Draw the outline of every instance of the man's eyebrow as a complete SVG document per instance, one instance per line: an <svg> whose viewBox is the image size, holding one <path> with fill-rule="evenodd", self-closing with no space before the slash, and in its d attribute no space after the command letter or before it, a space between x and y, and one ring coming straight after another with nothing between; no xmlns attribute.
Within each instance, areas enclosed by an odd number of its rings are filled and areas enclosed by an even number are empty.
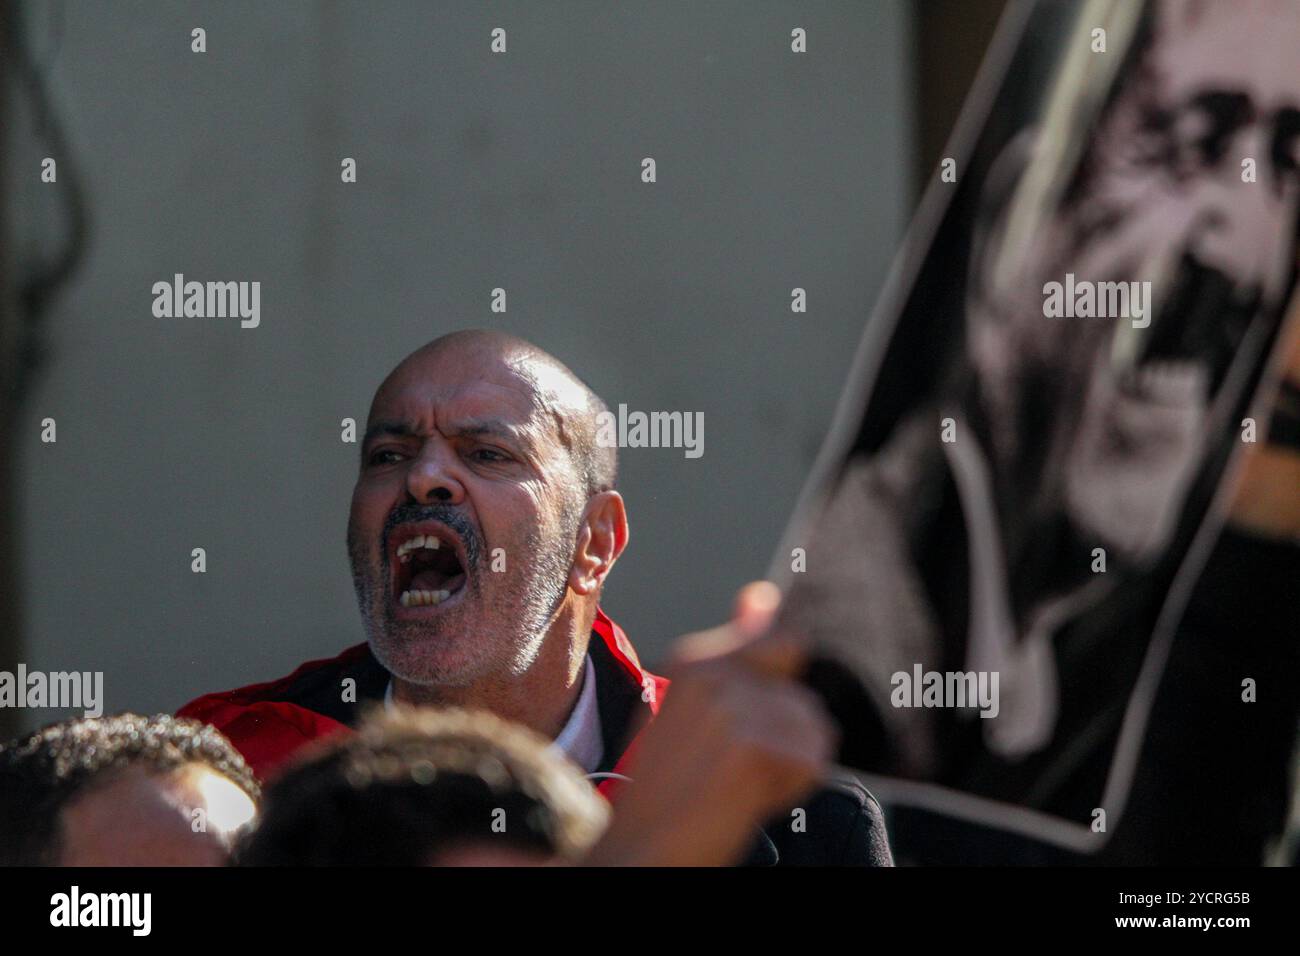
<svg viewBox="0 0 1300 956"><path fill-rule="evenodd" d="M364 434L362 444L366 444L379 435L386 435L400 437L410 437L416 434L412 426L406 422L395 420L381 420L370 425Z"/></svg>
<svg viewBox="0 0 1300 956"><path fill-rule="evenodd" d="M477 437L486 436L502 438L512 442L531 444L528 431L498 419L473 419L449 424L445 433L465 437Z"/></svg>
<svg viewBox="0 0 1300 956"><path fill-rule="evenodd" d="M525 450L531 450L534 442L529 430L498 419L475 419L452 423L440 430L450 437L493 437L521 447ZM382 420L369 425L361 443L362 448L367 447L371 441L380 436L391 436L401 438L419 437L419 431L408 422L397 420Z"/></svg>

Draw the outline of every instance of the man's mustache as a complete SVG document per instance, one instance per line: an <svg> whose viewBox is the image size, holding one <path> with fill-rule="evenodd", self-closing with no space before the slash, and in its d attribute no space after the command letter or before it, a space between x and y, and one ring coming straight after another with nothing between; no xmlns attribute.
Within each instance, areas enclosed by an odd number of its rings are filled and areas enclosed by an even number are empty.
<svg viewBox="0 0 1300 956"><path fill-rule="evenodd" d="M1200 359L1211 369L1211 392L1216 388L1251 322L1261 311L1274 305L1266 301L1264 281L1257 277L1242 277L1231 275L1217 266L1206 262L1188 248L1180 258L1165 301L1153 319L1150 335L1139 360Z"/></svg>
<svg viewBox="0 0 1300 956"><path fill-rule="evenodd" d="M475 527L462 512L449 505L422 505L409 503L397 506L390 513L384 524L382 535L382 559L387 562L390 549L388 545L392 532L401 526L424 521L436 521L448 527L460 538L466 557L466 571L477 566L482 550L482 541Z"/></svg>

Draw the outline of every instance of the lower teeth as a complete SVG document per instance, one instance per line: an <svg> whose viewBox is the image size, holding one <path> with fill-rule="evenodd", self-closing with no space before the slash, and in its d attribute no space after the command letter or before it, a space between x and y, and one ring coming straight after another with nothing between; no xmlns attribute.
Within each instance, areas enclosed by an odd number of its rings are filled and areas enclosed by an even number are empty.
<svg viewBox="0 0 1300 956"><path fill-rule="evenodd" d="M451 596L449 591L445 590L414 590L401 593L400 602L404 607L437 605Z"/></svg>

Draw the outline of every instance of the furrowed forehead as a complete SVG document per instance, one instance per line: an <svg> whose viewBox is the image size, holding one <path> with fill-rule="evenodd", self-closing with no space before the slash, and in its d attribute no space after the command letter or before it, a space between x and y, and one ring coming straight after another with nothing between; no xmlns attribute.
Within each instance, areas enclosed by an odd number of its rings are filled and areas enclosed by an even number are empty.
<svg viewBox="0 0 1300 956"><path fill-rule="evenodd" d="M548 439L564 442L563 420L574 402L572 380L560 370L523 352L507 352L481 347L423 349L404 360L379 388L372 403L367 426L367 438L382 434L412 434L429 426L434 418L440 430L446 428L461 434L510 434L536 442Z"/></svg>
<svg viewBox="0 0 1300 956"><path fill-rule="evenodd" d="M405 405L414 412L453 404L470 406L471 414L481 415L495 407L503 414L508 410L512 417L527 417L538 403L531 383L499 355L493 355L482 349L468 350L431 350L427 348L414 353L397 366L377 390L371 408L371 421L392 417L391 412Z"/></svg>
<svg viewBox="0 0 1300 956"><path fill-rule="evenodd" d="M1209 88L1243 92L1251 97L1258 107L1271 109L1282 103L1294 103L1294 71L1278 71L1274 64L1287 61L1300 41L1300 8L1291 0L1269 0L1252 6L1212 2L1156 4L1154 58L1165 89L1180 95L1190 89ZM1240 50L1251 48L1252 55L1243 57Z"/></svg>

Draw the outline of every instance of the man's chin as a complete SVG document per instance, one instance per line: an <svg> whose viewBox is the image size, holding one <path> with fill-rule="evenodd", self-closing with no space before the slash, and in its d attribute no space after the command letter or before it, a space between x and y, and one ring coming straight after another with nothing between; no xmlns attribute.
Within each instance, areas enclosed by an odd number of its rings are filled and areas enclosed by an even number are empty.
<svg viewBox="0 0 1300 956"><path fill-rule="evenodd" d="M371 649L379 663L395 678L407 684L432 688L447 688L469 686L484 670L482 661L466 654L451 652L445 647L432 647L421 641L387 637L378 641L370 640Z"/></svg>
<svg viewBox="0 0 1300 956"><path fill-rule="evenodd" d="M369 642L373 654L391 675L409 684L432 687L457 687L469 685L482 675L486 668L482 646L466 640L476 629L460 626L446 617L436 621L390 617L383 626L370 629Z"/></svg>

